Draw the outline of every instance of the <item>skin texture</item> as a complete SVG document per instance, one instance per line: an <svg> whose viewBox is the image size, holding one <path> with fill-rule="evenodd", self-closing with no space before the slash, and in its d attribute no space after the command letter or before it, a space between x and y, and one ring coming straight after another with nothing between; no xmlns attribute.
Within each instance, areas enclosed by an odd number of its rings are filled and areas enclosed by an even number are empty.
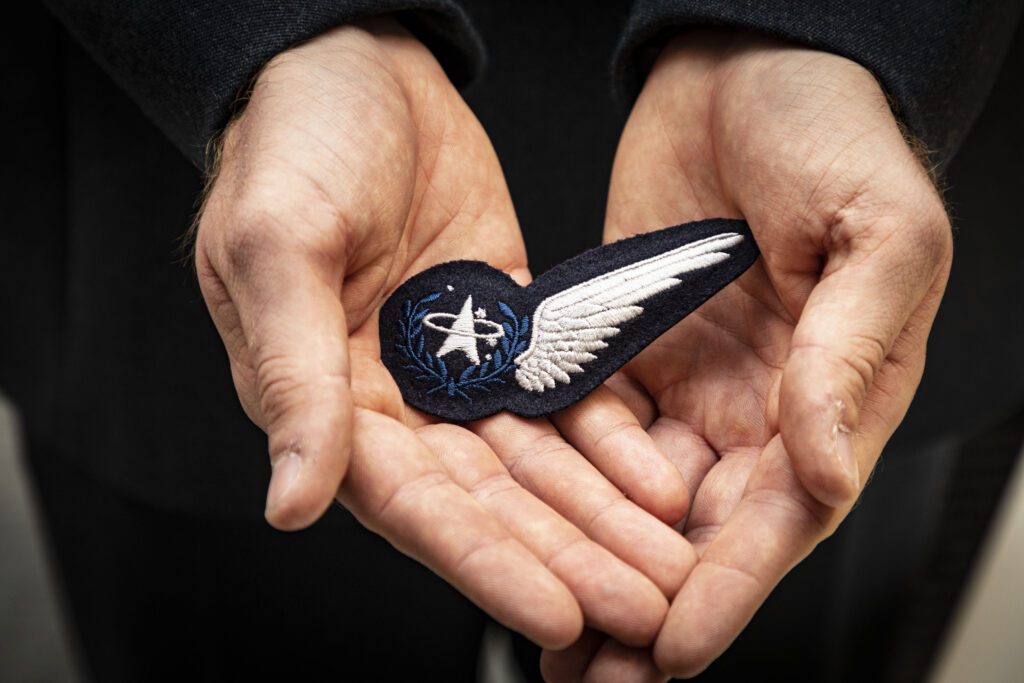
<svg viewBox="0 0 1024 683"><path fill-rule="evenodd" d="M379 357L378 308L403 280L436 263L458 258L485 260L523 283L529 280L523 243L501 169L486 135L428 50L394 24L383 20L335 29L278 56L260 73L243 113L226 129L218 171L203 208L196 236L196 266L203 295L226 348L240 401L248 416L268 434L272 473L265 516L277 529L299 529L315 521L336 498L366 526L435 571L498 620L548 648L566 647L578 638L585 623L635 647L651 644L681 583L697 560L691 546L670 527L687 512L685 481L625 405L610 389L594 393L581 407L589 419L573 420L562 436L551 422L501 415L464 427L436 424L406 406ZM624 467L613 456L628 450L636 465Z"/></svg>
<svg viewBox="0 0 1024 683"><path fill-rule="evenodd" d="M697 675L728 647L783 575L833 532L846 515L911 401L923 371L926 340L947 280L952 253L949 221L932 182L905 140L878 85L868 72L846 59L737 32L705 30L681 34L666 46L644 87L621 138L613 172L605 232L607 242L672 224L716 215L748 219L764 257L750 271L636 357L610 385L624 397L685 478L693 505L678 528L701 556L674 601L652 650L636 650L589 631L567 651L543 653L542 669L549 681L646 681Z"/></svg>

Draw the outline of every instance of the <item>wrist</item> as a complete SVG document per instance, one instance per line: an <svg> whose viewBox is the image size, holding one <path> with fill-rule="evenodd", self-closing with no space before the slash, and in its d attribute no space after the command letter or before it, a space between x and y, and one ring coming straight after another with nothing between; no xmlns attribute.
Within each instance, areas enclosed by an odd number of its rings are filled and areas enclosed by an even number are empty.
<svg viewBox="0 0 1024 683"><path fill-rule="evenodd" d="M663 85L667 77L686 77L693 83L699 83L709 96L744 94L766 98L775 93L799 90L803 93L805 86L818 85L832 98L875 96L881 92L879 84L869 71L855 62L835 54L787 42L745 29L714 27L700 27L681 32L667 42L655 62L647 84Z"/></svg>

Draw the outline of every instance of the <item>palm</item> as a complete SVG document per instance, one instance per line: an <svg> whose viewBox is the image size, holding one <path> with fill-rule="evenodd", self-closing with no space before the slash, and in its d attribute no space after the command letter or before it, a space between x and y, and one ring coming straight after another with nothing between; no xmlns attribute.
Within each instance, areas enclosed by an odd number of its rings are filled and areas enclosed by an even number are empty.
<svg viewBox="0 0 1024 683"><path fill-rule="evenodd" d="M738 501L764 446L777 432L777 392L794 325L781 308L778 297L765 274L763 264L758 262L749 272L690 317L664 335L623 369L625 374L645 388L654 403L657 418L648 430L676 462L691 488L691 509L681 529L700 553Z"/></svg>
<svg viewBox="0 0 1024 683"><path fill-rule="evenodd" d="M649 424L648 432L680 469L693 497L689 515L679 527L701 556L674 601L653 653L663 671L683 676L701 671L738 634L779 579L838 526L913 395L923 367L925 341L949 271L948 222L932 185L903 139L878 86L865 70L841 58L729 32L697 31L671 41L656 64L622 134L612 178L605 232L607 242L663 226L716 216L747 218L763 256L748 272L626 364L617 385ZM652 660L609 641L602 646L581 641L576 655L546 655L547 666L571 676L582 667L607 672L623 667L656 676Z"/></svg>
<svg viewBox="0 0 1024 683"><path fill-rule="evenodd" d="M228 130L220 173L205 205L197 241L197 265L205 298L226 345L239 398L250 417L268 432L274 467L266 514L276 525L292 529L312 522L335 495L368 527L432 568L498 619L548 646L568 645L581 628L581 618L637 646L651 642L668 607L664 594L679 588L692 550L660 521L629 501L546 422L498 415L467 428L433 423L404 404L397 386L381 362L378 317L382 302L407 278L432 265L454 259L484 260L522 282L529 280L523 244L502 173L486 135L427 50L388 21L365 30L341 28L277 57L262 73L244 113ZM633 421L633 435L575 426L566 432L574 444L600 463L629 441L642 463L655 458L671 470L625 406L608 393L589 404L614 427ZM656 508L660 496L682 500L682 482L668 479L635 490ZM661 509L679 510L678 500Z"/></svg>
<svg viewBox="0 0 1024 683"><path fill-rule="evenodd" d="M499 164L483 130L446 80L424 82L410 110L397 111L390 128L404 127L417 143L405 185L395 184L383 204L410 197L405 215L397 214L382 240L379 223L368 254L355 253L354 258L367 264L347 275L344 301L354 280L370 297L345 301L346 318L353 324L350 340L353 394L356 408L355 447L397 453L414 452L419 441L420 461L409 460L395 487L382 490L369 484L385 478L384 466L393 472L398 463L355 458L339 497L371 527L380 529L400 547L427 562L512 627L547 638L573 615L539 581L545 572L523 552L523 545L572 590L587 620L635 644L650 642L664 614L664 600L656 590L675 591L684 574L685 545L673 543L664 526L633 505L566 443L549 422L502 415L479 421L472 428L439 424L403 402L398 387L380 361L379 306L401 282L430 266L457 258L479 260L504 270L523 285L529 280L524 247ZM459 525L454 548L443 548L441 557L429 542L454 523ZM499 576L506 576L516 595L490 596L485 589ZM413 501L406 515L379 526L389 507L401 509L407 498ZM423 505L414 501L423 486L435 487L442 477L448 478ZM468 575L459 576L460 566L478 554L482 560ZM614 506L605 523L599 525L595 511ZM650 539L650 545L636 546L636 535ZM615 440L608 440L603 449L616 449ZM359 495L373 489L372 500ZM612 551L586 540L589 536ZM597 433L589 443L602 441Z"/></svg>
<svg viewBox="0 0 1024 683"><path fill-rule="evenodd" d="M787 553L776 562L783 571L794 556L803 557L831 528L840 515L814 498L796 475L783 447L779 429L779 391L797 320L784 303L786 294L775 287L780 277L760 258L752 268L693 314L668 331L624 367L622 373L646 392L651 402L649 433L681 471L692 496L689 514L678 527L704 559L686 589L703 603L707 596L729 595L737 580L763 597L772 587L772 572L764 564L765 556L784 547ZM743 215L719 187L690 180L716 177L726 186L730 180L710 150L724 147L709 128L677 128L669 144L649 144L636 113L619 149L605 240L621 239L634 230L709 217ZM722 597L715 600L717 620L738 628L750 617L750 609L730 609ZM684 618L706 630L714 630L709 618L691 613ZM756 239L763 250L774 238L753 224ZM729 521L727 536L707 553ZM619 173L625 166L633 169L629 177ZM761 532L760 544L750 537ZM699 584L702 572L708 581Z"/></svg>

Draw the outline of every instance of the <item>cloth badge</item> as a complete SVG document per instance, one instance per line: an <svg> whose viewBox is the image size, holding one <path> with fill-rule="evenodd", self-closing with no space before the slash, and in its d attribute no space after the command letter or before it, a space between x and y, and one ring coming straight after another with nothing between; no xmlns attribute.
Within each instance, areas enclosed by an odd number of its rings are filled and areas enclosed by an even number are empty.
<svg viewBox="0 0 1024 683"><path fill-rule="evenodd" d="M397 383L406 402L430 414L456 422L476 420L506 409L526 417L544 416L581 400L647 345L752 266L759 253L745 220L708 219L643 234L587 251L552 268L524 288L486 262L454 261L436 265L404 282L382 306L379 329L383 361Z"/></svg>

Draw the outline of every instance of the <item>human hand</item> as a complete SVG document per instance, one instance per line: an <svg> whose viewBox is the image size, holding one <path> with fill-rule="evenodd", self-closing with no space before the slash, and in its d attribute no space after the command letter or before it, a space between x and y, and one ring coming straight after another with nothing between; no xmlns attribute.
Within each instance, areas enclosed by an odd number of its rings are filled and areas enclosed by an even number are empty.
<svg viewBox="0 0 1024 683"><path fill-rule="evenodd" d="M466 428L434 424L407 406L380 360L378 308L401 281L433 264L457 258L484 260L524 283L529 277L522 240L502 173L486 135L428 50L389 20L336 29L275 58L260 75L244 111L227 129L217 174L202 213L196 241L196 265L204 297L228 351L233 379L246 415L267 432L273 469L265 516L277 528L295 529L312 523L337 496L362 523L438 573L499 620L547 647L563 647L577 638L584 620L634 646L651 642L693 555L688 545L666 525L628 500L545 421L499 416L472 425L499 453ZM604 420L566 431L571 441L646 506L673 520L685 510L685 484L623 403L606 390L588 399L591 412ZM602 465L624 448L636 456L632 467Z"/></svg>
<svg viewBox="0 0 1024 683"><path fill-rule="evenodd" d="M732 642L782 576L834 530L849 511L887 441L905 414L923 371L926 340L948 276L951 259L951 229L938 193L902 134L876 81L866 70L843 58L737 32L702 30L680 35L664 49L637 101L621 139L612 176L605 235L607 242L662 226L708 217L747 218L763 255L751 270L637 356L614 381L687 482L693 504L680 529L701 557L674 600L651 656L590 632L566 652L545 653L542 663L549 680L643 681L698 674Z"/></svg>

